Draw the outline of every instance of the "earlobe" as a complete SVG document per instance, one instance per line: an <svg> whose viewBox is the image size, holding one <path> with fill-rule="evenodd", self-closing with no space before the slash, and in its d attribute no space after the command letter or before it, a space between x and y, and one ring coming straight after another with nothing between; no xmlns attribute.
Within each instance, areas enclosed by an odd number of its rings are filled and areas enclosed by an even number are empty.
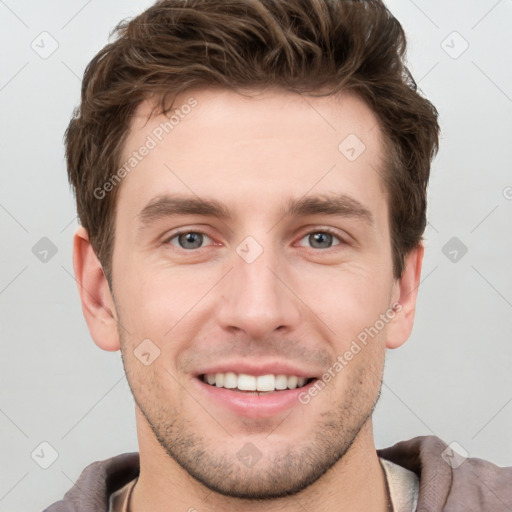
<svg viewBox="0 0 512 512"><path fill-rule="evenodd" d="M117 328L117 317L115 306L109 286L101 265L90 243L87 231L80 225L75 234L73 248L73 260L75 276L82 305L82 310L90 332L95 343L104 350L109 351L119 350L120 346L119 336Z"/></svg>
<svg viewBox="0 0 512 512"><path fill-rule="evenodd" d="M424 249L421 243L405 257L405 267L401 277L395 282L394 299L393 303L397 305L394 318L388 325L386 341L386 347L392 349L397 348L404 344L410 336L413 327L417 296L420 280Z"/></svg>

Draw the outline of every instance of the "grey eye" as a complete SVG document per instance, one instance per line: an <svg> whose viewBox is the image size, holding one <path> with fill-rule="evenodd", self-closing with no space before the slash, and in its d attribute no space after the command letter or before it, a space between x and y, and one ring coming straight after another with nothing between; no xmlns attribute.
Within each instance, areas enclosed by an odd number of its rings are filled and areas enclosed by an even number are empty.
<svg viewBox="0 0 512 512"><path fill-rule="evenodd" d="M340 239L336 236L326 231L316 231L310 233L305 236L302 240L307 240L307 243L302 243L299 245L305 246L309 246L316 249L328 249L335 245L339 245L333 241L337 240L340 243Z"/></svg>
<svg viewBox="0 0 512 512"><path fill-rule="evenodd" d="M188 250L200 248L202 246L205 239L209 239L209 237L199 232L186 232L182 233L179 233L173 236L169 241L172 245L178 246L183 249Z"/></svg>
<svg viewBox="0 0 512 512"><path fill-rule="evenodd" d="M312 247L317 248L328 248L332 246L333 239L333 235L327 233L319 232L317 233L313 233L309 235L309 241Z"/></svg>

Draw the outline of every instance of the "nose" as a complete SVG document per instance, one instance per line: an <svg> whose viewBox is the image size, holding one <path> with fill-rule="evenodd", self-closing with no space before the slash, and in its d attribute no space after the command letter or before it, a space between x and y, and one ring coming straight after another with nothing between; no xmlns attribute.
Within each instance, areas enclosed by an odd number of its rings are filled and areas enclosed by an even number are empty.
<svg viewBox="0 0 512 512"><path fill-rule="evenodd" d="M299 299L294 295L291 274L286 268L285 263L273 250L266 249L253 261L244 259L238 253L233 254L233 269L222 283L220 306L217 310L218 320L223 328L233 331L243 331L245 335L253 339L263 339L279 329L290 330L296 326L300 320Z"/></svg>

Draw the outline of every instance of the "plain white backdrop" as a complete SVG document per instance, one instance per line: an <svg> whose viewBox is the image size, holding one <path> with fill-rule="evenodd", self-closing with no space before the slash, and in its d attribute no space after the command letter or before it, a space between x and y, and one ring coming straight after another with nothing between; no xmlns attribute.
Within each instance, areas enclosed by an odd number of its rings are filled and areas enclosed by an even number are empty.
<svg viewBox="0 0 512 512"><path fill-rule="evenodd" d="M108 34L121 18L134 16L150 5L150 1L28 1L0 0L0 104L2 119L0 126L0 218L2 245L0 256L1 349L0 370L0 512L40 511L64 495L88 463L137 449L133 401L125 379L119 353L105 353L93 344L83 319L72 268L71 241L77 225L74 199L68 186L64 160L63 135L74 107L78 104L82 72L89 61L107 42ZM374 418L377 448L419 435L435 434L449 443L456 441L470 456L488 459L500 465L512 465L512 63L512 0L393 0L386 3L403 25L409 39L408 64L422 91L439 109L442 134L440 151L432 169L426 237L426 250L414 332L405 346L388 354L382 396Z"/></svg>

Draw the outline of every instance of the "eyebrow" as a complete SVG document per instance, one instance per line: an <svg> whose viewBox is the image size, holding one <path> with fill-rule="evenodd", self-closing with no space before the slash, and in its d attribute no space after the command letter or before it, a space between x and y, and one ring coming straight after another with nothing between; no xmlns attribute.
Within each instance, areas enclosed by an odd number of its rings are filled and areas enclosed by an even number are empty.
<svg viewBox="0 0 512 512"><path fill-rule="evenodd" d="M374 219L371 211L356 199L346 194L322 194L320 195L303 197L296 200L290 200L287 205L282 211L283 216L289 215L291 216L328 215L356 218L365 221L369 226L374 226Z"/></svg>
<svg viewBox="0 0 512 512"><path fill-rule="evenodd" d="M178 215L190 215L213 216L222 219L230 219L231 215L224 205L213 199L205 199L197 197L192 197L172 196L167 195L160 196L151 201L144 208L137 216L139 220L142 224L149 224L161 219Z"/></svg>
<svg viewBox="0 0 512 512"><path fill-rule="evenodd" d="M223 204L214 199L195 197L188 197L169 195L164 195L156 198L149 202L138 215L137 217L142 224L147 225L159 220L173 216L186 215L211 216L224 220L233 219L233 215ZM291 216L297 216L302 217L316 215L329 215L356 218L362 220L372 227L375 219L369 209L352 197L346 194L322 194L314 196L308 196L288 201L285 207L280 210L282 217Z"/></svg>

